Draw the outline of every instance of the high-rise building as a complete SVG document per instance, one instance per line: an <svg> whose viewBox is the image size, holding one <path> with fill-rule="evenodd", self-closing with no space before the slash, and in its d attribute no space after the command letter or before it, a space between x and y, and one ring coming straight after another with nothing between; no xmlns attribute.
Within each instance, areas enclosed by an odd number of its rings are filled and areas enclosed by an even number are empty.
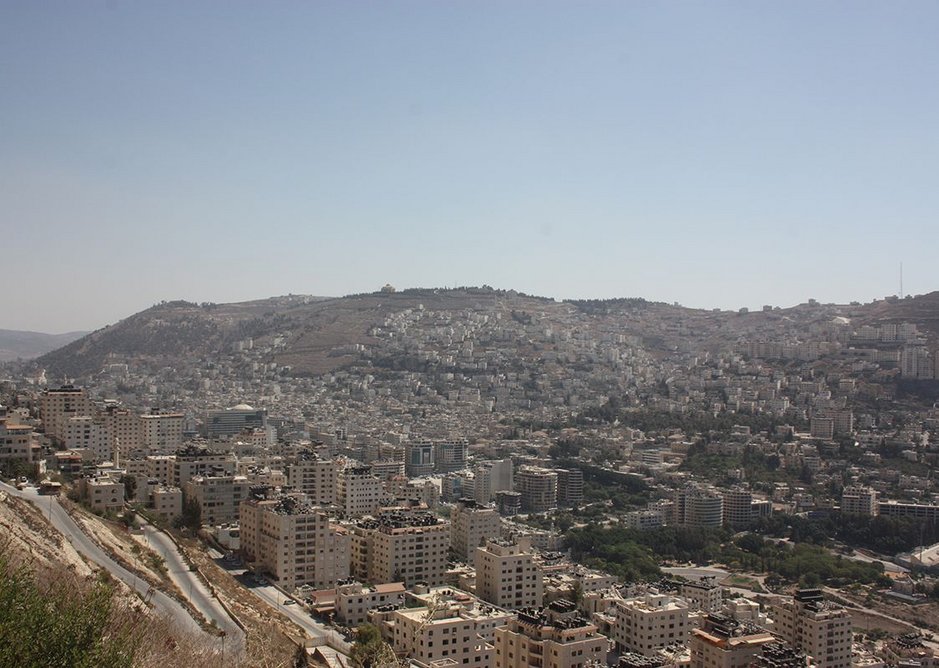
<svg viewBox="0 0 939 668"><path fill-rule="evenodd" d="M404 582L409 587L417 582L433 586L443 583L447 567L450 538L450 524L441 520L427 511L392 511L382 513L375 519L361 520L352 527L352 567L355 576L370 583Z"/></svg>
<svg viewBox="0 0 939 668"><path fill-rule="evenodd" d="M642 596L616 601L616 615L612 630L613 639L619 649L651 656L660 648L676 643L685 643L690 627L687 602L683 599L664 594L650 593Z"/></svg>
<svg viewBox="0 0 939 668"><path fill-rule="evenodd" d="M753 497L750 491L742 487L736 487L723 491L723 521L725 525L735 529L743 529L749 527L754 518L753 511Z"/></svg>
<svg viewBox="0 0 939 668"><path fill-rule="evenodd" d="M435 442L434 447L434 467L436 472L441 473L448 473L464 469L467 464L468 441L464 439L460 440Z"/></svg>
<svg viewBox="0 0 939 668"><path fill-rule="evenodd" d="M842 514L853 514L871 516L878 514L877 491L867 487L856 485L851 485L844 487L842 494L841 509Z"/></svg>
<svg viewBox="0 0 939 668"><path fill-rule="evenodd" d="M40 411L44 432L58 445L63 444L66 437L68 420L73 417L94 415L94 408L93 403L83 388L79 388L72 385L64 385L59 388L46 390L40 395Z"/></svg>
<svg viewBox="0 0 939 668"><path fill-rule="evenodd" d="M581 668L592 662L605 663L610 641L598 632L598 628L580 615L575 604L562 599L553 602L544 609L519 611L517 617L495 630L495 660L493 664L496 668L529 668L534 665L543 668Z"/></svg>
<svg viewBox="0 0 939 668"><path fill-rule="evenodd" d="M499 491L512 491L514 478L512 461L509 457L502 460L482 461L474 467L474 495L477 502L483 504L491 503Z"/></svg>
<svg viewBox="0 0 939 668"><path fill-rule="evenodd" d="M723 497L717 490L693 485L689 485L683 488L676 490L673 509L675 524L696 527L721 527L723 520Z"/></svg>
<svg viewBox="0 0 939 668"><path fill-rule="evenodd" d="M338 580L349 578L349 537L343 528L332 526L325 510L312 505L299 493L278 495L273 498L251 498L242 502L240 527L241 547L247 562L256 570L268 573L288 592L302 585L309 585L317 589L335 588Z"/></svg>
<svg viewBox="0 0 939 668"><path fill-rule="evenodd" d="M152 411L140 416L141 426L141 438L143 447L151 451L159 451L168 452L182 447L185 416L181 413Z"/></svg>
<svg viewBox="0 0 939 668"><path fill-rule="evenodd" d="M824 599L821 590L815 589L799 590L793 599L772 605L772 615L775 622L774 633L793 647L806 653L817 668L847 668L851 666L853 640L852 617L849 611Z"/></svg>
<svg viewBox="0 0 939 668"><path fill-rule="evenodd" d="M555 471L535 466L522 466L516 473L516 490L521 493L521 504L523 512L536 513L542 513L557 507L558 476Z"/></svg>
<svg viewBox="0 0 939 668"><path fill-rule="evenodd" d="M573 507L583 503L583 491L584 485L583 474L580 469L555 469L557 476L557 502L558 506Z"/></svg>
<svg viewBox="0 0 939 668"><path fill-rule="evenodd" d="M298 456L296 461L287 464L287 477L290 487L307 495L312 503L318 505L330 505L336 502L337 488L338 465L336 461L322 458L313 452L303 452Z"/></svg>
<svg viewBox="0 0 939 668"><path fill-rule="evenodd" d="M537 608L541 607L543 596L543 579L540 567L534 563L530 540L508 541L489 539L485 545L475 549L476 588L477 596L490 603L508 609Z"/></svg>
<svg viewBox="0 0 939 668"><path fill-rule="evenodd" d="M379 509L385 494L382 481L373 474L368 466L346 467L338 476L337 503L344 517L352 518L375 514Z"/></svg>
<svg viewBox="0 0 939 668"><path fill-rule="evenodd" d="M477 504L474 500L465 498L457 501L451 509L451 551L456 559L468 563L474 558L476 548L484 544L486 540L501 535L501 518L494 508Z"/></svg>
<svg viewBox="0 0 939 668"><path fill-rule="evenodd" d="M418 477L433 474L435 467L434 459L435 449L434 444L429 441L417 441L406 444L405 449L405 457L406 475L409 477Z"/></svg>
<svg viewBox="0 0 939 668"><path fill-rule="evenodd" d="M66 429L62 446L67 449L84 449L91 453L95 462L113 461L113 450L111 441L104 422L92 416L77 416L69 418L66 422Z"/></svg>
<svg viewBox="0 0 939 668"><path fill-rule="evenodd" d="M202 525L215 526L238 521L242 501L248 499L251 485L245 476L220 475L222 476L208 475L210 476L195 476L185 483L184 488L186 498L194 501L199 505Z"/></svg>

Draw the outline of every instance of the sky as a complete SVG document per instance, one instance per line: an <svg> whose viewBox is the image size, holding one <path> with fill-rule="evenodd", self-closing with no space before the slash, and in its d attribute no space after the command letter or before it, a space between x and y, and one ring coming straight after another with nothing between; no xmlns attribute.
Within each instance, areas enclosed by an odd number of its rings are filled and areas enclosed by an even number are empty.
<svg viewBox="0 0 939 668"><path fill-rule="evenodd" d="M140 2L0 1L0 328L59 332L102 327L163 300L231 302L291 293L330 296L372 291L389 282L398 288L485 285L559 298L639 297L705 308L866 301L898 293L901 261L906 294L939 290L936 256L939 242L939 2L796 0L782 2L572 1Z"/></svg>

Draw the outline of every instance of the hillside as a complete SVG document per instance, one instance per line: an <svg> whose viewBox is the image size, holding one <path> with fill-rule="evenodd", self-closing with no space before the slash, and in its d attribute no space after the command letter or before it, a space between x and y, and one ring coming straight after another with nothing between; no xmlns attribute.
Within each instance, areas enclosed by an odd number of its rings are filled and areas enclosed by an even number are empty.
<svg viewBox="0 0 939 668"><path fill-rule="evenodd" d="M86 335L85 331L78 331L55 335L37 332L0 329L0 362L21 359L26 360L38 357L44 354L57 349Z"/></svg>

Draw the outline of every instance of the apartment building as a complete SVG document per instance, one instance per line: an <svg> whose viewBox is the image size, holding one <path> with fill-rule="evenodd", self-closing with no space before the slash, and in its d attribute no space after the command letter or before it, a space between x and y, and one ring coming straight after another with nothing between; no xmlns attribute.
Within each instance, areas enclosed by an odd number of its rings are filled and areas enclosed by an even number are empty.
<svg viewBox="0 0 939 668"><path fill-rule="evenodd" d="M689 485L675 491L673 511L675 523L679 525L698 527L720 527L723 522L723 495L715 489L693 485Z"/></svg>
<svg viewBox="0 0 939 668"><path fill-rule="evenodd" d="M693 630L689 644L691 655L690 668L748 668L765 646L775 641L774 636L763 629L747 623L742 623L720 615L710 614L705 617L701 627Z"/></svg>
<svg viewBox="0 0 939 668"><path fill-rule="evenodd" d="M842 492L841 507L842 514L853 514L870 516L876 515L879 510L877 500L877 491L870 488L858 485L851 485L844 487Z"/></svg>
<svg viewBox="0 0 939 668"><path fill-rule="evenodd" d="M742 487L737 487L723 491L723 524L735 529L743 529L748 527L754 519L753 506L753 497L750 491Z"/></svg>
<svg viewBox="0 0 939 668"><path fill-rule="evenodd" d="M723 606L723 587L715 583L713 577L698 581L686 581L678 583L678 594L688 602L691 609L714 613L720 611Z"/></svg>
<svg viewBox="0 0 939 668"><path fill-rule="evenodd" d="M197 476L230 476L236 474L236 460L232 454L211 451L207 449L194 446L190 446L186 448L178 450L172 460L172 474L171 485L183 488L188 481Z"/></svg>
<svg viewBox="0 0 939 668"><path fill-rule="evenodd" d="M557 475L557 505L565 507L575 507L583 503L583 493L584 485L583 474L580 469L553 469Z"/></svg>
<svg viewBox="0 0 939 668"><path fill-rule="evenodd" d="M81 449L89 452L96 464L106 461L113 461L113 446L104 422L95 417L88 415L72 417L66 420L65 434L62 444L64 448L71 450Z"/></svg>
<svg viewBox="0 0 939 668"><path fill-rule="evenodd" d="M240 513L240 533L241 549L249 565L256 570L269 573L283 589L290 591L302 585L309 585L317 589L334 588L338 581L349 577L349 537L343 529L331 525L328 515L321 509L311 505L301 494L279 494L272 498L252 497L242 502Z"/></svg>
<svg viewBox="0 0 939 668"><path fill-rule="evenodd" d="M542 570L534 561L530 540L507 541L490 538L485 545L475 549L476 591L478 596L488 602L507 609L541 608L544 588Z"/></svg>
<svg viewBox="0 0 939 668"><path fill-rule="evenodd" d="M139 449L143 446L142 437L142 427L140 417L135 413L112 403L107 405L99 415L105 427L115 459L122 462L129 458L132 452Z"/></svg>
<svg viewBox="0 0 939 668"><path fill-rule="evenodd" d="M392 646L399 657L407 658L415 665L426 668L441 666L470 666L485 668L493 665L493 633L511 617L507 613L487 607L463 605L456 603L445 603L426 607L399 609L390 614L388 624L392 634Z"/></svg>
<svg viewBox="0 0 939 668"><path fill-rule="evenodd" d="M772 616L775 622L774 632L791 646L808 654L817 668L847 668L851 666L853 640L852 617L849 611L826 600L819 589L800 590L793 598L772 605Z"/></svg>
<svg viewBox="0 0 939 668"><path fill-rule="evenodd" d="M521 495L521 507L523 512L534 513L542 513L557 507L558 476L555 471L535 466L521 466L516 473L515 484L516 489Z"/></svg>
<svg viewBox="0 0 939 668"><path fill-rule="evenodd" d="M434 446L434 468L437 473L448 473L461 470L465 468L467 464L468 441L464 439L460 440L435 442Z"/></svg>
<svg viewBox="0 0 939 668"><path fill-rule="evenodd" d="M70 385L64 385L56 389L49 389L40 394L40 414L45 433L58 445L62 445L66 437L68 420L73 417L94 415L94 409L93 402L84 389Z"/></svg>
<svg viewBox="0 0 939 668"><path fill-rule="evenodd" d="M249 498L251 484L245 476L196 476L189 480L184 486L186 497L196 502L200 506L202 524L210 526L233 523L239 521L241 502Z"/></svg>
<svg viewBox="0 0 939 668"><path fill-rule="evenodd" d="M500 535L501 531L501 518L494 508L476 503L473 499L464 498L457 501L451 509L451 552L456 559L469 563L475 558L475 550L487 540Z"/></svg>
<svg viewBox="0 0 939 668"><path fill-rule="evenodd" d="M8 411L4 406L0 406L0 461L20 461L29 462L33 461L33 451L31 439L32 427L13 423L8 416Z"/></svg>
<svg viewBox="0 0 939 668"><path fill-rule="evenodd" d="M641 596L615 601L615 619L612 630L612 638L619 649L651 656L658 650L669 645L686 642L690 628L688 603L684 599L657 593L649 593Z"/></svg>
<svg viewBox="0 0 939 668"><path fill-rule="evenodd" d="M160 516L166 521L171 521L182 514L183 496L182 490L175 487L167 487L160 485L151 490L149 496L149 506L155 514Z"/></svg>
<svg viewBox="0 0 939 668"><path fill-rule="evenodd" d="M352 529L352 567L356 577L371 583L382 583L402 581L409 587L417 582L433 586L443 583L446 572L450 541L450 523L441 520L428 511L413 511L390 511L379 514L377 518L360 520Z"/></svg>
<svg viewBox="0 0 939 668"><path fill-rule="evenodd" d="M368 466L346 467L338 476L337 503L345 518L354 518L366 515L374 515L381 506L385 495L383 482L373 474Z"/></svg>
<svg viewBox="0 0 939 668"><path fill-rule="evenodd" d="M405 588L403 582L389 583L383 583L370 586L357 582L338 585L336 592L335 604L336 618L340 623L353 628L368 621L368 610L382 606L390 605L403 606L405 601Z"/></svg>
<svg viewBox="0 0 939 668"><path fill-rule="evenodd" d="M609 640L598 632L598 628L580 615L574 603L562 599L554 602L542 610L522 610L504 626L495 629L495 661L491 664L496 668L529 668L534 665L543 668L583 668L593 662L605 663L609 647Z"/></svg>
<svg viewBox="0 0 939 668"><path fill-rule="evenodd" d="M181 447L183 443L183 434L185 417L182 413L166 412L152 412L140 416L141 442L143 447L151 451L161 452L169 452Z"/></svg>
<svg viewBox="0 0 939 668"><path fill-rule="evenodd" d="M474 477L474 487L473 494L477 502L483 504L491 503L498 492L506 491L511 492L514 484L513 461L509 458L505 459L479 462L473 469Z"/></svg>
<svg viewBox="0 0 939 668"><path fill-rule="evenodd" d="M306 451L297 456L297 460L287 465L287 480L290 487L307 495L312 503L319 505L331 505L336 503L338 468L338 463L330 459L325 459L312 452Z"/></svg>
<svg viewBox="0 0 939 668"><path fill-rule="evenodd" d="M125 488L122 483L107 476L98 477L80 478L77 485L80 496L88 504L91 509L99 512L114 511L119 511L123 508L124 502Z"/></svg>

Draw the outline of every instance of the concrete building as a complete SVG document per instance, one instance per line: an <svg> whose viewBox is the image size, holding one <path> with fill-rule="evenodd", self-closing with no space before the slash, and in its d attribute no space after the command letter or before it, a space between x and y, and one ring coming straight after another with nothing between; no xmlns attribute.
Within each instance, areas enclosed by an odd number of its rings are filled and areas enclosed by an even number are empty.
<svg viewBox="0 0 939 668"><path fill-rule="evenodd" d="M182 490L175 487L166 487L161 485L154 488L150 491L150 496L148 505L156 515L160 516L166 521L171 521L182 514L183 498Z"/></svg>
<svg viewBox="0 0 939 668"><path fill-rule="evenodd" d="M691 659L690 668L748 668L753 660L760 654L764 646L775 641L774 636L766 631L750 624L738 622L730 618L712 614L706 616L701 627L692 631L690 642Z"/></svg>
<svg viewBox="0 0 939 668"><path fill-rule="evenodd" d="M246 404L240 404L226 409L208 411L205 418L204 428L205 436L210 439L229 438L237 436L246 430L259 430L266 431L267 423L267 415L265 410L257 410Z"/></svg>
<svg viewBox="0 0 939 668"><path fill-rule="evenodd" d="M435 456L435 448L433 443L429 441L418 441L405 444L405 457L406 475L410 478L431 475L435 469L434 454Z"/></svg>
<svg viewBox="0 0 939 668"><path fill-rule="evenodd" d="M214 452L204 448L191 446L184 449L178 450L175 455L170 461L173 469L171 485L183 488L188 481L197 476L230 476L236 474L236 459L229 453Z"/></svg>
<svg viewBox="0 0 939 668"><path fill-rule="evenodd" d="M511 458L480 462L473 468L474 478L474 496L477 502L483 504L491 503L498 492L505 491L512 492L514 480L513 465Z"/></svg>
<svg viewBox="0 0 939 668"><path fill-rule="evenodd" d="M519 492L509 491L501 491L496 494L496 506L500 516L509 517L519 514L522 510L522 496Z"/></svg>
<svg viewBox="0 0 939 668"><path fill-rule="evenodd" d="M185 416L181 413L167 412L152 412L140 416L141 432L141 438L143 447L150 451L163 452L173 451L182 446Z"/></svg>
<svg viewBox="0 0 939 668"><path fill-rule="evenodd" d="M691 609L714 613L719 612L723 606L723 587L715 583L713 577L697 581L685 581L678 583L678 592L681 597L688 601Z"/></svg>
<svg viewBox="0 0 939 668"><path fill-rule="evenodd" d="M384 486L381 480L372 474L371 470L368 466L346 467L338 476L337 504L344 517L353 518L375 514L381 506L385 497Z"/></svg>
<svg viewBox="0 0 939 668"><path fill-rule="evenodd" d="M555 471L535 466L524 466L517 469L515 483L516 489L521 495L521 506L523 512L532 513L542 513L557 507L558 476Z"/></svg>
<svg viewBox="0 0 939 668"><path fill-rule="evenodd" d="M334 588L338 581L349 577L349 537L345 531L330 524L329 516L321 509L309 504L302 494L279 494L272 498L249 498L241 503L240 537L241 549L249 565L257 571L269 573L284 590L290 591L302 585L309 585L316 589Z"/></svg>
<svg viewBox="0 0 939 668"><path fill-rule="evenodd" d="M843 488L841 503L841 512L844 514L851 514L871 516L878 514L877 491L870 488L858 485L850 485Z"/></svg>
<svg viewBox="0 0 939 668"><path fill-rule="evenodd" d="M464 439L460 440L435 442L434 446L434 468L437 473L448 473L461 470L465 468L467 464L468 441Z"/></svg>
<svg viewBox="0 0 939 668"><path fill-rule="evenodd" d="M353 628L368 621L368 613L371 609L388 605L404 606L405 597L405 588L403 582L377 584L372 586L368 586L358 582L354 582L337 586L335 604L336 618L340 623Z"/></svg>
<svg viewBox="0 0 939 668"><path fill-rule="evenodd" d="M122 462L129 458L131 453L143 447L142 426L140 418L136 413L114 404L108 404L99 415L105 426L114 456L116 460Z"/></svg>
<svg viewBox="0 0 939 668"><path fill-rule="evenodd" d="M392 634L392 646L397 656L409 659L412 664L424 668L452 666L468 666L487 667L493 665L493 633L510 618L506 613L482 606L446 602L426 607L400 609L390 613L388 624Z"/></svg>
<svg viewBox="0 0 939 668"><path fill-rule="evenodd" d="M748 528L754 519L753 508L753 497L750 491L742 487L737 487L723 491L723 525L736 529Z"/></svg>
<svg viewBox="0 0 939 668"><path fill-rule="evenodd" d="M299 455L297 460L287 465L287 479L290 487L307 495L312 503L318 505L331 505L336 503L337 489L338 463L334 460L322 458L312 452L304 452Z"/></svg>
<svg viewBox="0 0 939 668"><path fill-rule="evenodd" d="M474 500L464 498L456 502L451 509L451 552L455 558L469 564L475 557L475 549L484 544L486 540L501 535L501 518L494 508L477 504Z"/></svg>
<svg viewBox="0 0 939 668"><path fill-rule="evenodd" d="M723 522L723 497L717 490L693 485L689 485L675 491L673 508L675 523L679 525L698 527L720 527Z"/></svg>
<svg viewBox="0 0 939 668"><path fill-rule="evenodd" d="M99 512L112 511L116 512L122 510L124 503L125 488L122 483L107 476L99 477L80 478L77 485L80 496L89 506L93 510Z"/></svg>
<svg viewBox="0 0 939 668"><path fill-rule="evenodd" d="M14 423L8 416L8 410L0 405L0 462L9 461L32 462L34 458L31 439L32 427Z"/></svg>
<svg viewBox="0 0 939 668"><path fill-rule="evenodd" d="M526 539L518 541L487 540L485 546L476 548L475 553L476 581L476 593L483 600L506 609L541 608L544 588L541 568L534 562L530 541Z"/></svg>
<svg viewBox="0 0 939 668"><path fill-rule="evenodd" d="M583 503L583 491L584 485L583 474L580 469L555 469L557 476L557 505L565 507L575 507Z"/></svg>
<svg viewBox="0 0 939 668"><path fill-rule="evenodd" d="M851 668L853 638L852 627L852 617L849 611L825 600L820 589L807 589L798 591L795 597L771 606L772 616L775 622L774 633L793 647L806 653L817 668Z"/></svg>
<svg viewBox="0 0 939 668"><path fill-rule="evenodd" d="M217 476L196 476L189 480L184 486L186 497L195 501L200 507L202 524L212 526L238 522L242 501L249 498L251 485L245 476L233 476L229 475Z"/></svg>
<svg viewBox="0 0 939 668"><path fill-rule="evenodd" d="M580 616L574 603L564 600L558 600L541 610L520 611L516 618L495 630L495 661L491 664L497 668L529 668L534 665L543 668L583 668L592 662L604 664L609 647L609 640L599 633L596 626Z"/></svg>
<svg viewBox="0 0 939 668"><path fill-rule="evenodd" d="M75 416L66 420L65 434L62 446L67 449L74 450L78 449L90 452L95 463L99 463L107 461L113 461L114 454L112 444L104 422L90 415L84 416Z"/></svg>
<svg viewBox="0 0 939 668"><path fill-rule="evenodd" d="M57 445L62 446L66 437L68 420L73 417L94 415L94 408L93 403L84 389L70 385L64 385L58 388L46 390L40 396L40 413L44 432Z"/></svg>
<svg viewBox="0 0 939 668"><path fill-rule="evenodd" d="M677 643L685 644L691 627L689 621L689 608L686 600L663 594L650 593L637 597L615 601L616 614L612 629L612 638L620 650L640 653L646 656L651 656L659 649Z"/></svg>
<svg viewBox="0 0 939 668"><path fill-rule="evenodd" d="M425 511L391 511L382 513L375 519L365 519L355 524L352 530L352 567L356 577L371 583L382 583L402 581L409 587L416 583L423 583L432 586L444 583L447 567L450 539L450 524Z"/></svg>

